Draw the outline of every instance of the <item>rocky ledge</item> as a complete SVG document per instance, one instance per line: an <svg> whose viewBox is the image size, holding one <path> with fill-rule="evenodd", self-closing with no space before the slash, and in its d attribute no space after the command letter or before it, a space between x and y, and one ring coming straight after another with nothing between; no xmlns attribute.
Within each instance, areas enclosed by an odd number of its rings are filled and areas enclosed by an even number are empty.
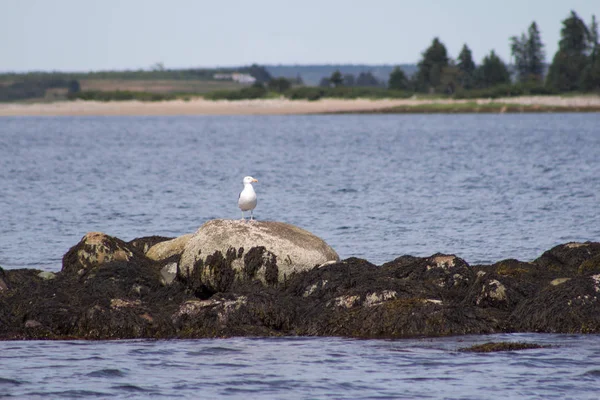
<svg viewBox="0 0 600 400"><path fill-rule="evenodd" d="M531 263L510 259L490 265L471 265L455 255L438 253L426 258L405 255L377 267L364 259L351 258L340 261L336 253L322 240L297 227L277 222L250 222L215 220L205 224L196 233L175 238L145 237L128 242L100 233L89 233L63 256L62 271L54 273L32 269L0 270L0 339L42 339L191 338L238 336L323 335L377 338L390 338L512 332L600 333L600 242L569 243L553 247Z"/></svg>

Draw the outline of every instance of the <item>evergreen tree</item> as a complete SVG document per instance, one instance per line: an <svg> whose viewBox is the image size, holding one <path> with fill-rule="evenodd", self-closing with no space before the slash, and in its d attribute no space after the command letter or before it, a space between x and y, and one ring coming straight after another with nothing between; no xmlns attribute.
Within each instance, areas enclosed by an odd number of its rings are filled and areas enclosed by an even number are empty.
<svg viewBox="0 0 600 400"><path fill-rule="evenodd" d="M330 80L329 77L324 77L320 80L319 85L319 87L331 87L332 85Z"/></svg>
<svg viewBox="0 0 600 400"><path fill-rule="evenodd" d="M443 43L442 44L437 37L433 39L431 46L423 53L423 58L418 64L418 68L416 76L417 89L423 91L429 91L440 86L442 73L442 69L447 66L449 61L446 48Z"/></svg>
<svg viewBox="0 0 600 400"><path fill-rule="evenodd" d="M525 34L523 34L519 37L513 35L510 39L512 56L514 57L514 63L519 81L522 82L527 81L529 77L529 73L528 62L527 57L528 53L526 50L527 38Z"/></svg>
<svg viewBox="0 0 600 400"><path fill-rule="evenodd" d="M523 34L519 37L514 36L510 38L511 44L511 52L515 60L515 66L517 70L518 78L520 82L525 82L533 80L540 82L543 76L545 55L543 49L543 45L537 25L534 20L529 28L527 35Z"/></svg>
<svg viewBox="0 0 600 400"><path fill-rule="evenodd" d="M474 75L476 68L476 66L472 58L472 53L468 46L465 43L458 57L457 62L458 60L457 66L459 71L458 78L458 82L463 88L467 89L471 89L474 84Z"/></svg>
<svg viewBox="0 0 600 400"><path fill-rule="evenodd" d="M283 77L279 77L279 78L272 79L268 84L268 88L273 91L275 91L281 93L285 92L287 90L291 87L291 81Z"/></svg>
<svg viewBox="0 0 600 400"><path fill-rule="evenodd" d="M461 72L457 65L455 65L454 61L450 59L449 65L442 69L441 78L441 83L440 87L444 92L448 94L452 94L456 91L457 87L461 86L460 80L461 78Z"/></svg>
<svg viewBox="0 0 600 400"><path fill-rule="evenodd" d="M390 74L390 77L388 83L388 88L394 90L407 90L409 86L408 80L404 72L401 68L397 66Z"/></svg>
<svg viewBox="0 0 600 400"><path fill-rule="evenodd" d="M588 91L596 90L596 91L600 90L600 47L598 29L598 24L594 15L593 14L589 30L589 61L583 73L582 84L582 89Z"/></svg>
<svg viewBox="0 0 600 400"><path fill-rule="evenodd" d="M560 91L569 91L581 89L583 81L583 74L589 60L586 54L589 48L588 43L590 34L585 24L574 11L571 11L571 15L566 19L562 21L561 38L559 42L559 48L554 57L549 69L546 83L549 86Z"/></svg>
<svg viewBox="0 0 600 400"><path fill-rule="evenodd" d="M339 70L335 70L337 71L333 72L329 79L330 84L335 87L341 86L343 83L343 77L340 71Z"/></svg>
<svg viewBox="0 0 600 400"><path fill-rule="evenodd" d="M543 49L544 45L541 40L540 34L535 20L530 26L527 34L529 34L526 47L528 62L528 67L529 79L541 82L543 77L545 58L545 53Z"/></svg>
<svg viewBox="0 0 600 400"><path fill-rule="evenodd" d="M371 72L361 72L357 78L356 81L356 86L378 86L379 84L378 80L373 76Z"/></svg>
<svg viewBox="0 0 600 400"><path fill-rule="evenodd" d="M343 85L348 87L355 86L355 82L356 82L355 78L353 74L345 74L343 77Z"/></svg>
<svg viewBox="0 0 600 400"><path fill-rule="evenodd" d="M501 84L510 84L510 74L506 65L495 53L493 49L489 55L484 58L476 73L477 87L485 88Z"/></svg>
<svg viewBox="0 0 600 400"><path fill-rule="evenodd" d="M80 92L81 90L80 84L78 80L73 79L68 82L68 94L72 95Z"/></svg>
<svg viewBox="0 0 600 400"><path fill-rule="evenodd" d="M589 30L590 56L593 62L600 57L600 41L598 29L598 24L595 15L592 15L592 19Z"/></svg>
<svg viewBox="0 0 600 400"><path fill-rule="evenodd" d="M249 67L245 68L240 71L242 72L246 72L256 79L256 81L261 83L265 83L269 82L272 78L272 77L268 71L262 66L260 66L256 64L253 64Z"/></svg>

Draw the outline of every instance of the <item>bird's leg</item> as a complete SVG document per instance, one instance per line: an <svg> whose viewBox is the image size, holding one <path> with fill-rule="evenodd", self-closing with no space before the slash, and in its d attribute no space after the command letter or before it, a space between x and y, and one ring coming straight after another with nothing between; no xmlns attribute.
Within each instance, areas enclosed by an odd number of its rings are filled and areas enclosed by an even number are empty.
<svg viewBox="0 0 600 400"><path fill-rule="evenodd" d="M245 220L245 218L243 210L242 212L241 210L242 214L242 220L246 221Z"/></svg>
<svg viewBox="0 0 600 400"><path fill-rule="evenodd" d="M250 210L251 214L250 220L253 221L253 210Z"/></svg>

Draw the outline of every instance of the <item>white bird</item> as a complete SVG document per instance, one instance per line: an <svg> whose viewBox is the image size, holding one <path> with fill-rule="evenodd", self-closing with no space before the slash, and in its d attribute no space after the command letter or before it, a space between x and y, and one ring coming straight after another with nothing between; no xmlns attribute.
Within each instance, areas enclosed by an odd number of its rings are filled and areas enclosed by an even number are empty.
<svg viewBox="0 0 600 400"><path fill-rule="evenodd" d="M246 211L250 211L251 215L249 220L253 220L252 210L256 207L257 203L257 197L251 182L258 182L258 180L250 176L246 176L243 180L244 188L240 193L238 201L238 205L242 212L242 219L245 220L244 213Z"/></svg>

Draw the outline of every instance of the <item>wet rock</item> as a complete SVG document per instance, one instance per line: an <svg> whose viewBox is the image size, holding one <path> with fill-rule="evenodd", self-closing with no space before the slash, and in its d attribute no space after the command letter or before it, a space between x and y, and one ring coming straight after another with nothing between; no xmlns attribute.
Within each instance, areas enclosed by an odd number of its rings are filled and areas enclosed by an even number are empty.
<svg viewBox="0 0 600 400"><path fill-rule="evenodd" d="M460 348L459 351L464 352L488 353L491 352L516 351L546 348L551 347L534 343L516 342L487 342L489 343L480 344L465 348Z"/></svg>
<svg viewBox="0 0 600 400"><path fill-rule="evenodd" d="M304 230L289 224L278 222L223 220L213 220L206 223L189 239L181 257L180 266L181 275L187 280L199 280L207 290L212 292L227 291L234 281L242 281L257 280L266 285L273 285L286 282L293 274L310 269L325 263L339 260L337 253L321 239Z"/></svg>

